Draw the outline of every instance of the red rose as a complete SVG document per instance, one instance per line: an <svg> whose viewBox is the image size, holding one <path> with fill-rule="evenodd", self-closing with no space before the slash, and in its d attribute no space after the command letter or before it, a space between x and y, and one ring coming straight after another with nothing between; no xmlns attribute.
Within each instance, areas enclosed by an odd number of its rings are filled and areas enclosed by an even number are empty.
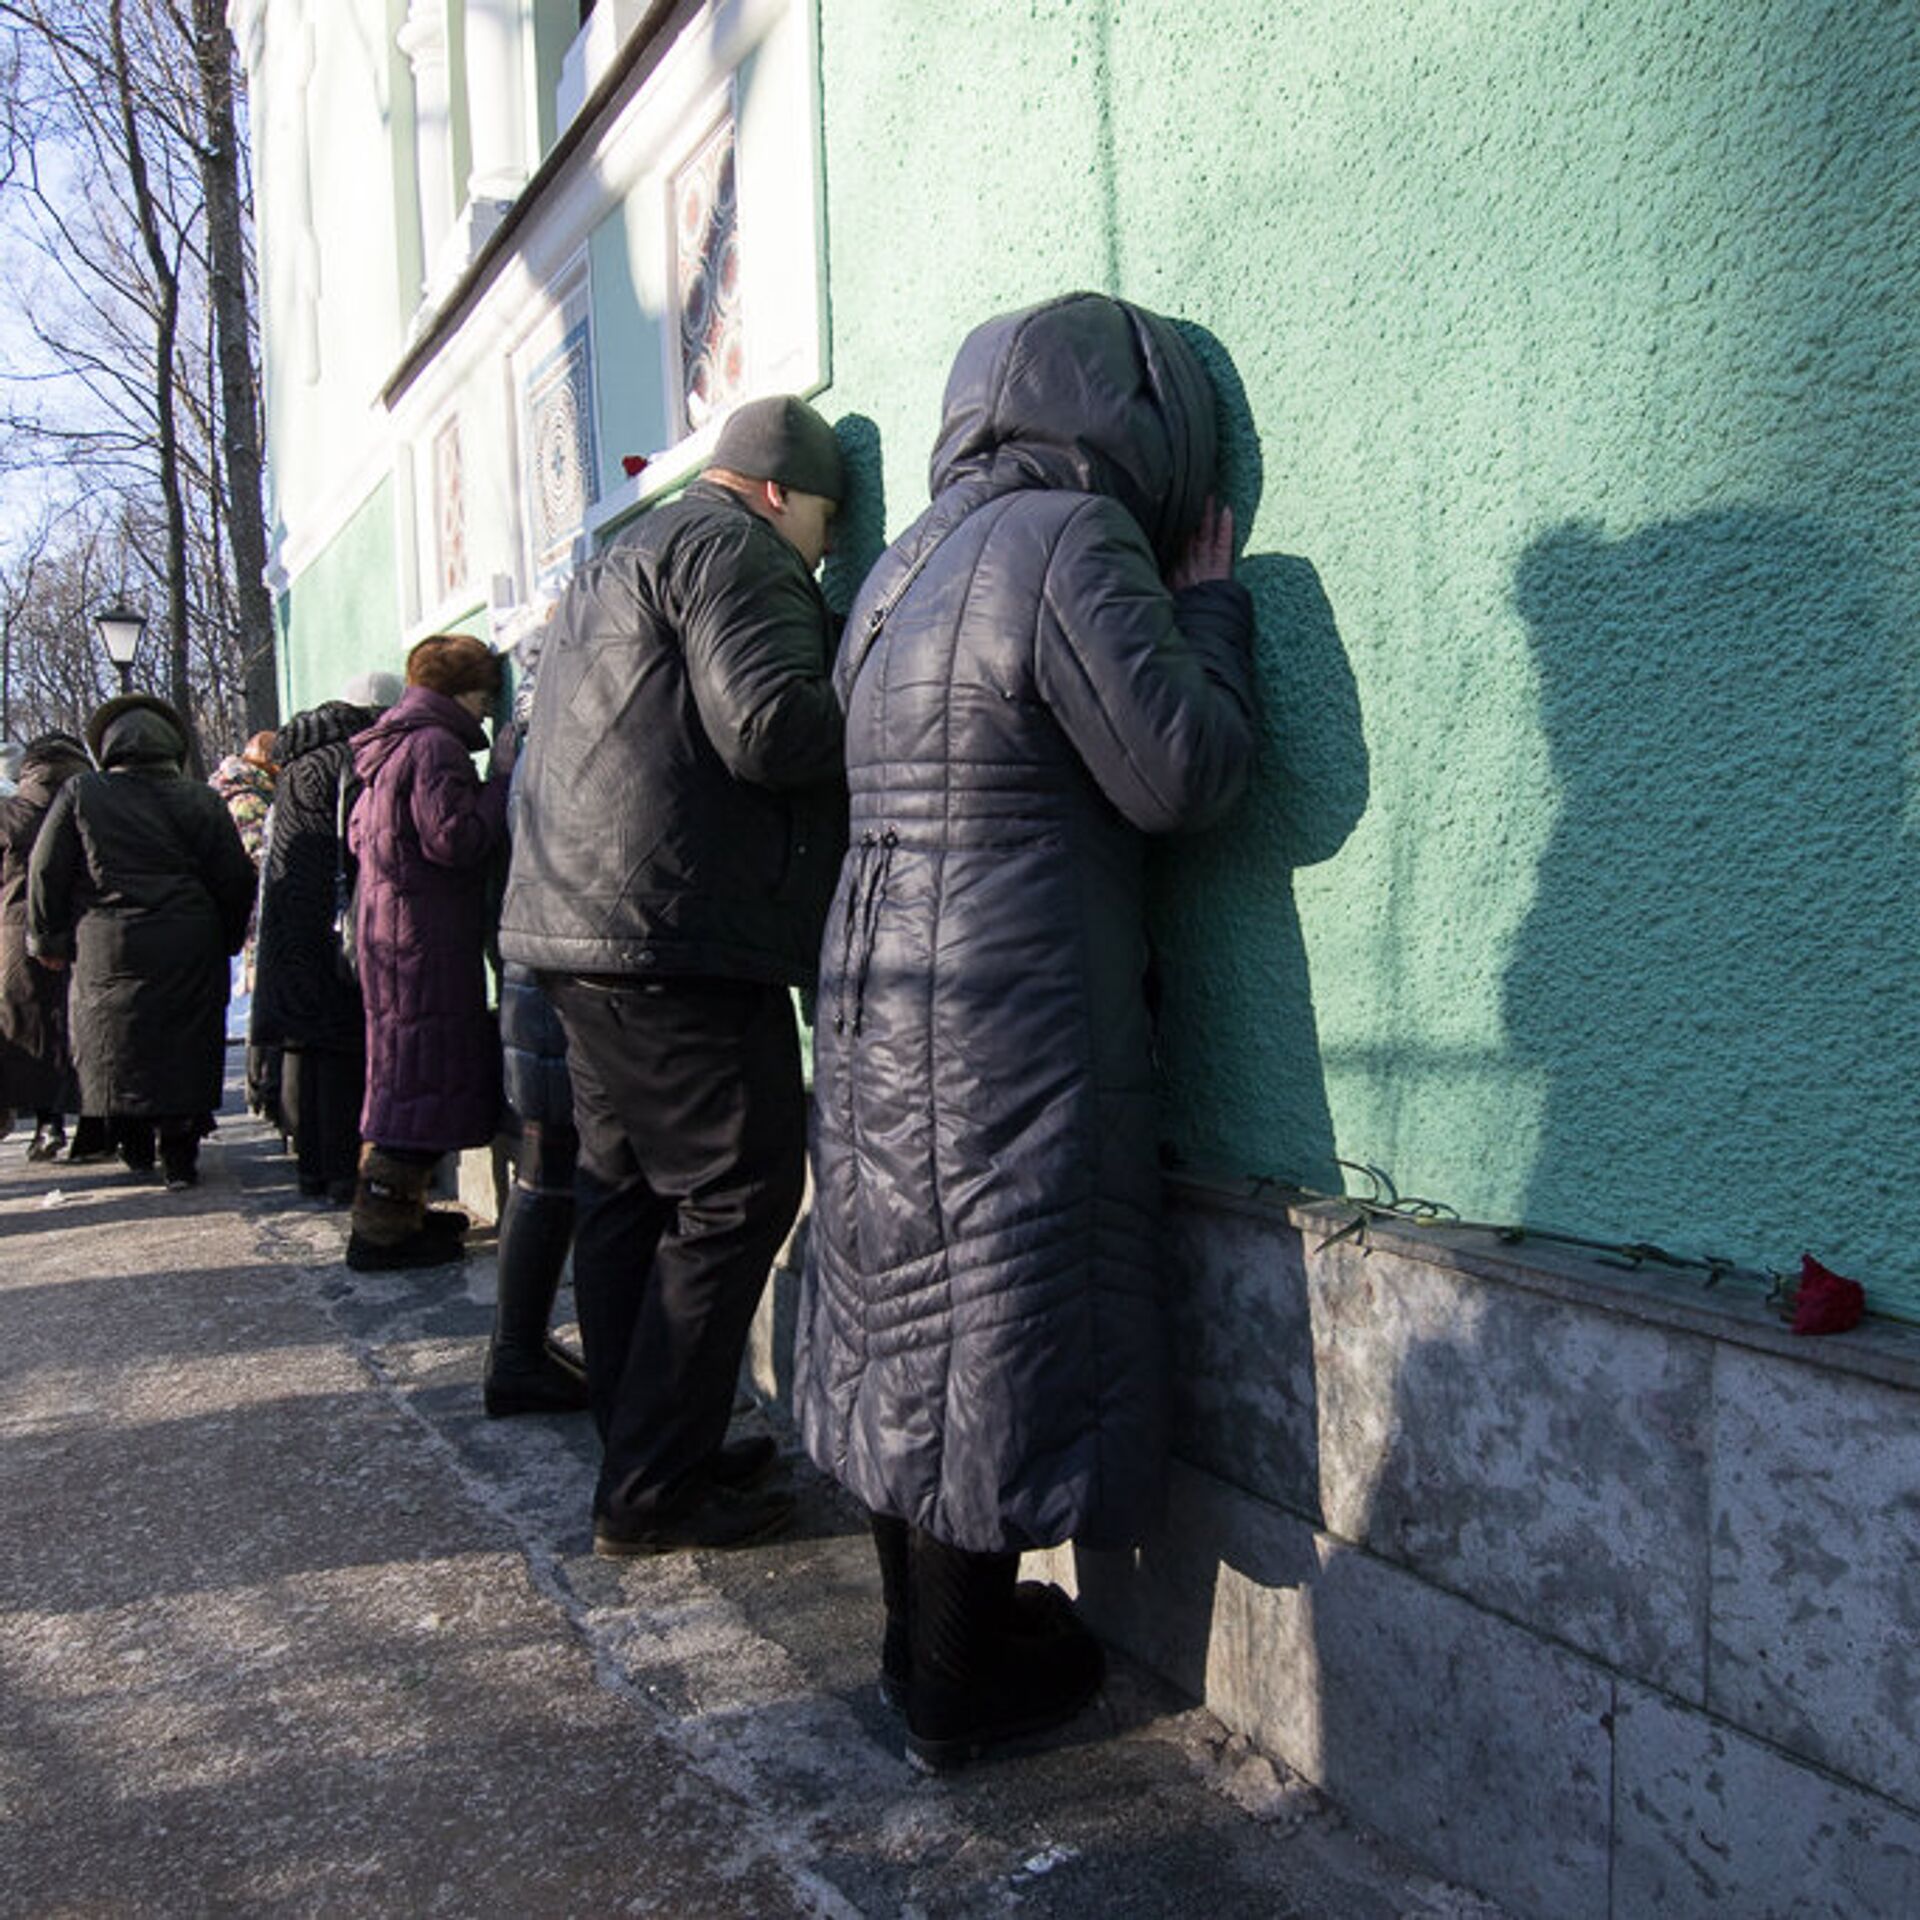
<svg viewBox="0 0 1920 1920"><path fill-rule="evenodd" d="M1803 1255L1801 1280L1795 1296L1791 1331L1802 1336L1843 1332L1859 1324L1865 1309L1865 1295L1862 1285L1834 1273L1808 1253Z"/></svg>
<svg viewBox="0 0 1920 1920"><path fill-rule="evenodd" d="M649 464L648 456L637 454L622 456L622 467L626 477L636 477L642 473Z"/></svg>

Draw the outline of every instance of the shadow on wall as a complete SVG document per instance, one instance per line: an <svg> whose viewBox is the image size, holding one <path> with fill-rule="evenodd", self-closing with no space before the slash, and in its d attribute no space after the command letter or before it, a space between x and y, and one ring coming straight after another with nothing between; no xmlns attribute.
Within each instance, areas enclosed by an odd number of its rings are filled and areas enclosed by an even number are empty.
<svg viewBox="0 0 1920 1920"><path fill-rule="evenodd" d="M832 423L847 467L849 493L833 523L833 546L822 571L822 589L830 607L843 614L851 604L865 576L880 557L886 546L884 476L881 433L876 423L866 415L849 412Z"/></svg>
<svg viewBox="0 0 1920 1920"><path fill-rule="evenodd" d="M1532 638L1560 808L1505 984L1506 1026L1517 1056L1539 1068L1548 1091L1527 1210L1530 1219L1782 1265L1805 1247L1882 1272L1899 1271L1891 1224L1902 1214L1920 1059L1920 933L1914 851L1902 834L1904 747L1898 659L1870 562L1825 524L1793 513L1732 509L1653 525L1618 541L1573 524L1539 538L1519 562L1514 597Z"/></svg>
<svg viewBox="0 0 1920 1920"><path fill-rule="evenodd" d="M1254 599L1260 728L1256 767L1247 793L1225 820L1202 834L1156 845L1150 870L1152 926L1167 985L1162 1035L1170 1157L1237 1172L1253 1165L1303 1184L1338 1189L1338 1178L1305 943L1294 898L1292 872L1335 854L1366 810L1369 768L1355 680L1317 572L1307 559L1278 553L1248 553L1236 569ZM1262 440L1243 386L1225 347L1206 329L1185 322L1180 330L1207 366L1219 399L1220 493L1242 534L1255 523L1263 486Z"/></svg>

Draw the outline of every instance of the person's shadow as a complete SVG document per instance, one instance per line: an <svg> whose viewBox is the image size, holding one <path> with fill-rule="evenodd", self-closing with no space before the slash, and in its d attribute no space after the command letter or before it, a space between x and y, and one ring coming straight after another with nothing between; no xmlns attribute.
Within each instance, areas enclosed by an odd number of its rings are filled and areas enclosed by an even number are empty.
<svg viewBox="0 0 1920 1920"><path fill-rule="evenodd" d="M1920 976L1916 843L1905 823L1912 716L1902 701L1902 660L1869 556L1808 514L1738 508L1658 523L1616 540L1574 523L1537 538L1517 564L1514 597L1532 640L1559 808L1505 980L1505 1019L1516 1059L1537 1067L1545 1095L1525 1209L1531 1220L1759 1264L1785 1264L1810 1246L1846 1269L1900 1273L1920 1044L1906 984ZM1702 1246L1706 1220L1740 1243Z"/></svg>
<svg viewBox="0 0 1920 1920"><path fill-rule="evenodd" d="M822 570L822 591L830 607L841 616L848 610L864 578L886 548L884 474L881 434L877 424L867 415L848 412L832 423L847 468L848 496L833 521L832 547Z"/></svg>

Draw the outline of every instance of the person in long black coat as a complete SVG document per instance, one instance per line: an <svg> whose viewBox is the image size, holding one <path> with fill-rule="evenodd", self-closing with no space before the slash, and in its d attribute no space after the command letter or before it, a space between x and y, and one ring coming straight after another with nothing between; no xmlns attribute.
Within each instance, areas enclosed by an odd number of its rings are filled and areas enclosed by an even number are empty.
<svg viewBox="0 0 1920 1920"><path fill-rule="evenodd" d="M301 1193L345 1205L353 1198L365 1075L364 1011L359 984L340 959L333 932L338 877L351 881L354 863L339 830L360 788L352 761L352 742L400 693L397 675L366 675L352 690L374 696L363 703L344 697L292 716L275 737L273 752L280 771L264 849L249 1041L254 1049L282 1049L281 1120L293 1138Z"/></svg>
<svg viewBox="0 0 1920 1920"><path fill-rule="evenodd" d="M184 772L190 749L187 730L172 706L152 695L134 692L107 703L88 720L85 734L98 769L69 780L52 805L31 859L28 882L28 949L42 966L73 969L68 1012L84 1110L156 1130L169 1188L194 1184L202 1126L222 1098L229 957L242 946L255 895L256 874L226 807L215 792Z"/></svg>
<svg viewBox="0 0 1920 1920"><path fill-rule="evenodd" d="M909 1751L934 1767L963 1761L978 1745L1075 1710L1099 1683L1098 1650L1057 1597L1017 1631L1016 1555L1063 1542L1130 1547L1154 1520L1163 1479L1167 1348L1157 1242L1157 1161L1144 916L1145 836L1206 824L1239 795L1254 756L1250 596L1231 578L1231 520L1215 511L1215 398L1203 367L1171 322L1115 299L1082 293L984 323L963 343L947 388L928 511L881 558L852 607L834 682L844 704L852 835L822 947L813 1108L816 1195L796 1337L795 1400L808 1450L871 1509L890 1608L885 1677L906 1706Z"/></svg>
<svg viewBox="0 0 1920 1920"><path fill-rule="evenodd" d="M51 732L26 743L16 792L0 803L0 1107L34 1112L37 1127L28 1151L29 1160L51 1159L65 1142L64 1115L79 1106L79 1090L69 1047L67 1012L68 984L65 974L36 965L27 954L27 876L33 849L55 796L68 780L92 766L83 744L71 735Z"/></svg>

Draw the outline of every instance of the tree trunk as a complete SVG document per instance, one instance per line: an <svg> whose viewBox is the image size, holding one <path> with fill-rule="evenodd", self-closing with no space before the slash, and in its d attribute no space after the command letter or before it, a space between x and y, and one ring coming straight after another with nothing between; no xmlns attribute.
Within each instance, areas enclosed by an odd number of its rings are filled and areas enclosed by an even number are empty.
<svg viewBox="0 0 1920 1920"><path fill-rule="evenodd" d="M224 462L227 476L228 535L233 557L244 665L246 726L248 733L277 725L279 719L274 607L265 580L267 549L262 493L262 454L250 327L241 177L234 97L234 53L224 0L194 0L195 53L207 133L200 153L200 171L207 214L210 294L217 339Z"/></svg>
<svg viewBox="0 0 1920 1920"><path fill-rule="evenodd" d="M188 538L175 413L176 347L180 307L177 264L168 256L156 214L124 33L122 0L111 0L109 11L110 41L128 170L143 246L160 295L155 322L155 406L158 474L165 510L170 671L168 696L189 733L190 761L195 771L204 774L204 759L193 720L189 676Z"/></svg>

